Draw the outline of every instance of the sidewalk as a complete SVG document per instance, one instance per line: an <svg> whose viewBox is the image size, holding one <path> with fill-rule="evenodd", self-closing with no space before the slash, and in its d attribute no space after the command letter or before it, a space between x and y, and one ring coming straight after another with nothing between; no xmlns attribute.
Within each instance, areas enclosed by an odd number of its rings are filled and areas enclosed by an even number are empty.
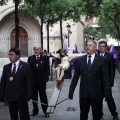
<svg viewBox="0 0 120 120"><path fill-rule="evenodd" d="M53 120L80 120L80 115L79 102L79 84L78 84L75 91L73 100L67 100L63 102L56 106L56 108L53 115L51 113L49 118L45 118L43 113L41 109L41 107L39 104L39 114L37 116L33 117L31 117L31 120L48 120L46 119ZM117 108L118 116L120 119L120 74L116 71L115 83L112 92L113 90L113 96L115 100ZM71 79L65 79L63 86L58 102L59 102L67 98L68 96L69 87L71 82ZM8 107L9 106L4 106L4 103L0 103L0 120L10 120L9 112ZM52 95L53 91L55 87L55 80L53 81L48 81L47 86L47 90L48 100L49 102ZM108 109L108 107L105 101L104 102L103 110L104 112L103 120L112 120L112 117ZM29 105L30 115L32 112L32 105L30 102ZM88 120L92 120L92 116L91 111L90 109L89 118Z"/></svg>

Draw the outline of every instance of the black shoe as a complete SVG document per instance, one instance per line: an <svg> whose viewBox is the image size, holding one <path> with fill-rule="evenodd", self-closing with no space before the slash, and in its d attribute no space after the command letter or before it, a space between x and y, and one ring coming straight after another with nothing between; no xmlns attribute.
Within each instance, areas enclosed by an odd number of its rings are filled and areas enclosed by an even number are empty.
<svg viewBox="0 0 120 120"><path fill-rule="evenodd" d="M114 117L113 115L113 120L119 120L117 115L115 115Z"/></svg>
<svg viewBox="0 0 120 120"><path fill-rule="evenodd" d="M39 113L32 113L31 116L35 116Z"/></svg>
<svg viewBox="0 0 120 120"><path fill-rule="evenodd" d="M49 118L50 117L49 113L46 113L45 116L47 118Z"/></svg>

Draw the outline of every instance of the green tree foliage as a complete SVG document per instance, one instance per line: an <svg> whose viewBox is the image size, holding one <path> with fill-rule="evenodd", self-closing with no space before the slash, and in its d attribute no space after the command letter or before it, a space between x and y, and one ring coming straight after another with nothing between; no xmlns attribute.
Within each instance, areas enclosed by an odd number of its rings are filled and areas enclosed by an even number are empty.
<svg viewBox="0 0 120 120"><path fill-rule="evenodd" d="M22 5L22 9L24 9L25 13L29 12L28 13L36 17L39 17L44 23L44 21L49 18L51 23L50 23L51 25L58 21L67 20L71 19L76 22L77 22L80 20L81 16L86 16L87 18L94 17L99 17L98 22L99 20L99 26L101 26L101 36L106 36L104 35L109 34L114 37L120 40L120 0L25 0L25 3L23 7ZM3 3L6 0L2 0Z"/></svg>
<svg viewBox="0 0 120 120"><path fill-rule="evenodd" d="M0 4L1 6L7 3L6 2L5 0L4 0L0 0Z"/></svg>
<svg viewBox="0 0 120 120"><path fill-rule="evenodd" d="M99 24L101 27L103 35L104 34L110 34L111 36L120 40L120 0L104 0L102 5L101 7L101 11L99 15Z"/></svg>
<svg viewBox="0 0 120 120"><path fill-rule="evenodd" d="M101 39L101 32L99 31L95 28L87 25L84 30L84 33L86 40L92 39L97 41Z"/></svg>
<svg viewBox="0 0 120 120"><path fill-rule="evenodd" d="M25 0L25 2L24 6L20 7L24 10L24 13L27 13L32 15L36 17L38 17L42 20L40 21L46 22L44 21L49 20L49 24L52 25L57 22L60 21L60 27L61 41L61 45L63 45L62 40L62 21L64 20L73 19L73 21L79 21L80 17L83 12L83 8L81 2L81 0L32 0L34 1L30 0Z"/></svg>

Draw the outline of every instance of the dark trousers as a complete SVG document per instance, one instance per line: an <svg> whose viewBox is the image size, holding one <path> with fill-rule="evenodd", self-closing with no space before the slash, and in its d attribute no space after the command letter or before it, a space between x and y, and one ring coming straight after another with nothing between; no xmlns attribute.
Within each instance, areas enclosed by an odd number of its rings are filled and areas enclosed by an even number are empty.
<svg viewBox="0 0 120 120"><path fill-rule="evenodd" d="M101 120L101 116L100 112L101 114L101 109L102 99L90 99L89 97L86 99L80 99L80 109L81 111L80 116L80 120L88 120L88 115L90 107L91 106L93 118L93 120Z"/></svg>
<svg viewBox="0 0 120 120"><path fill-rule="evenodd" d="M46 110L47 110L48 100L47 100L47 94L46 94L46 84L40 85L40 86L35 85L33 86L33 96L32 96L32 100L33 100L33 113L38 113L39 110L39 108L38 108L38 104L35 102L34 101L38 101L38 92L39 92L40 100L41 103L43 103L43 104L41 104L41 106L44 113L46 113ZM45 104L45 105L44 105Z"/></svg>
<svg viewBox="0 0 120 120"><path fill-rule="evenodd" d="M19 102L8 102L10 115L11 119L12 120L19 120L18 116L18 112L19 114L20 120L30 120L29 111L28 106L28 102L26 101L21 101Z"/></svg>
<svg viewBox="0 0 120 120"><path fill-rule="evenodd" d="M106 99L107 104L112 116L115 116L119 114L116 112L116 107L115 102L112 95L112 91L111 93L111 96L110 97ZM103 103L102 105L102 109L103 109ZM103 111L102 110L102 115L103 115Z"/></svg>

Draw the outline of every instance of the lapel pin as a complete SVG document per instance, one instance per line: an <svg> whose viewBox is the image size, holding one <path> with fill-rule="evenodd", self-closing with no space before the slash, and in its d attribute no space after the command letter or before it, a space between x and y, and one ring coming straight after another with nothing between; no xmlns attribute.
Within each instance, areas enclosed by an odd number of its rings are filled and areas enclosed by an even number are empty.
<svg viewBox="0 0 120 120"><path fill-rule="evenodd" d="M19 68L23 67L22 66L21 64Z"/></svg>

